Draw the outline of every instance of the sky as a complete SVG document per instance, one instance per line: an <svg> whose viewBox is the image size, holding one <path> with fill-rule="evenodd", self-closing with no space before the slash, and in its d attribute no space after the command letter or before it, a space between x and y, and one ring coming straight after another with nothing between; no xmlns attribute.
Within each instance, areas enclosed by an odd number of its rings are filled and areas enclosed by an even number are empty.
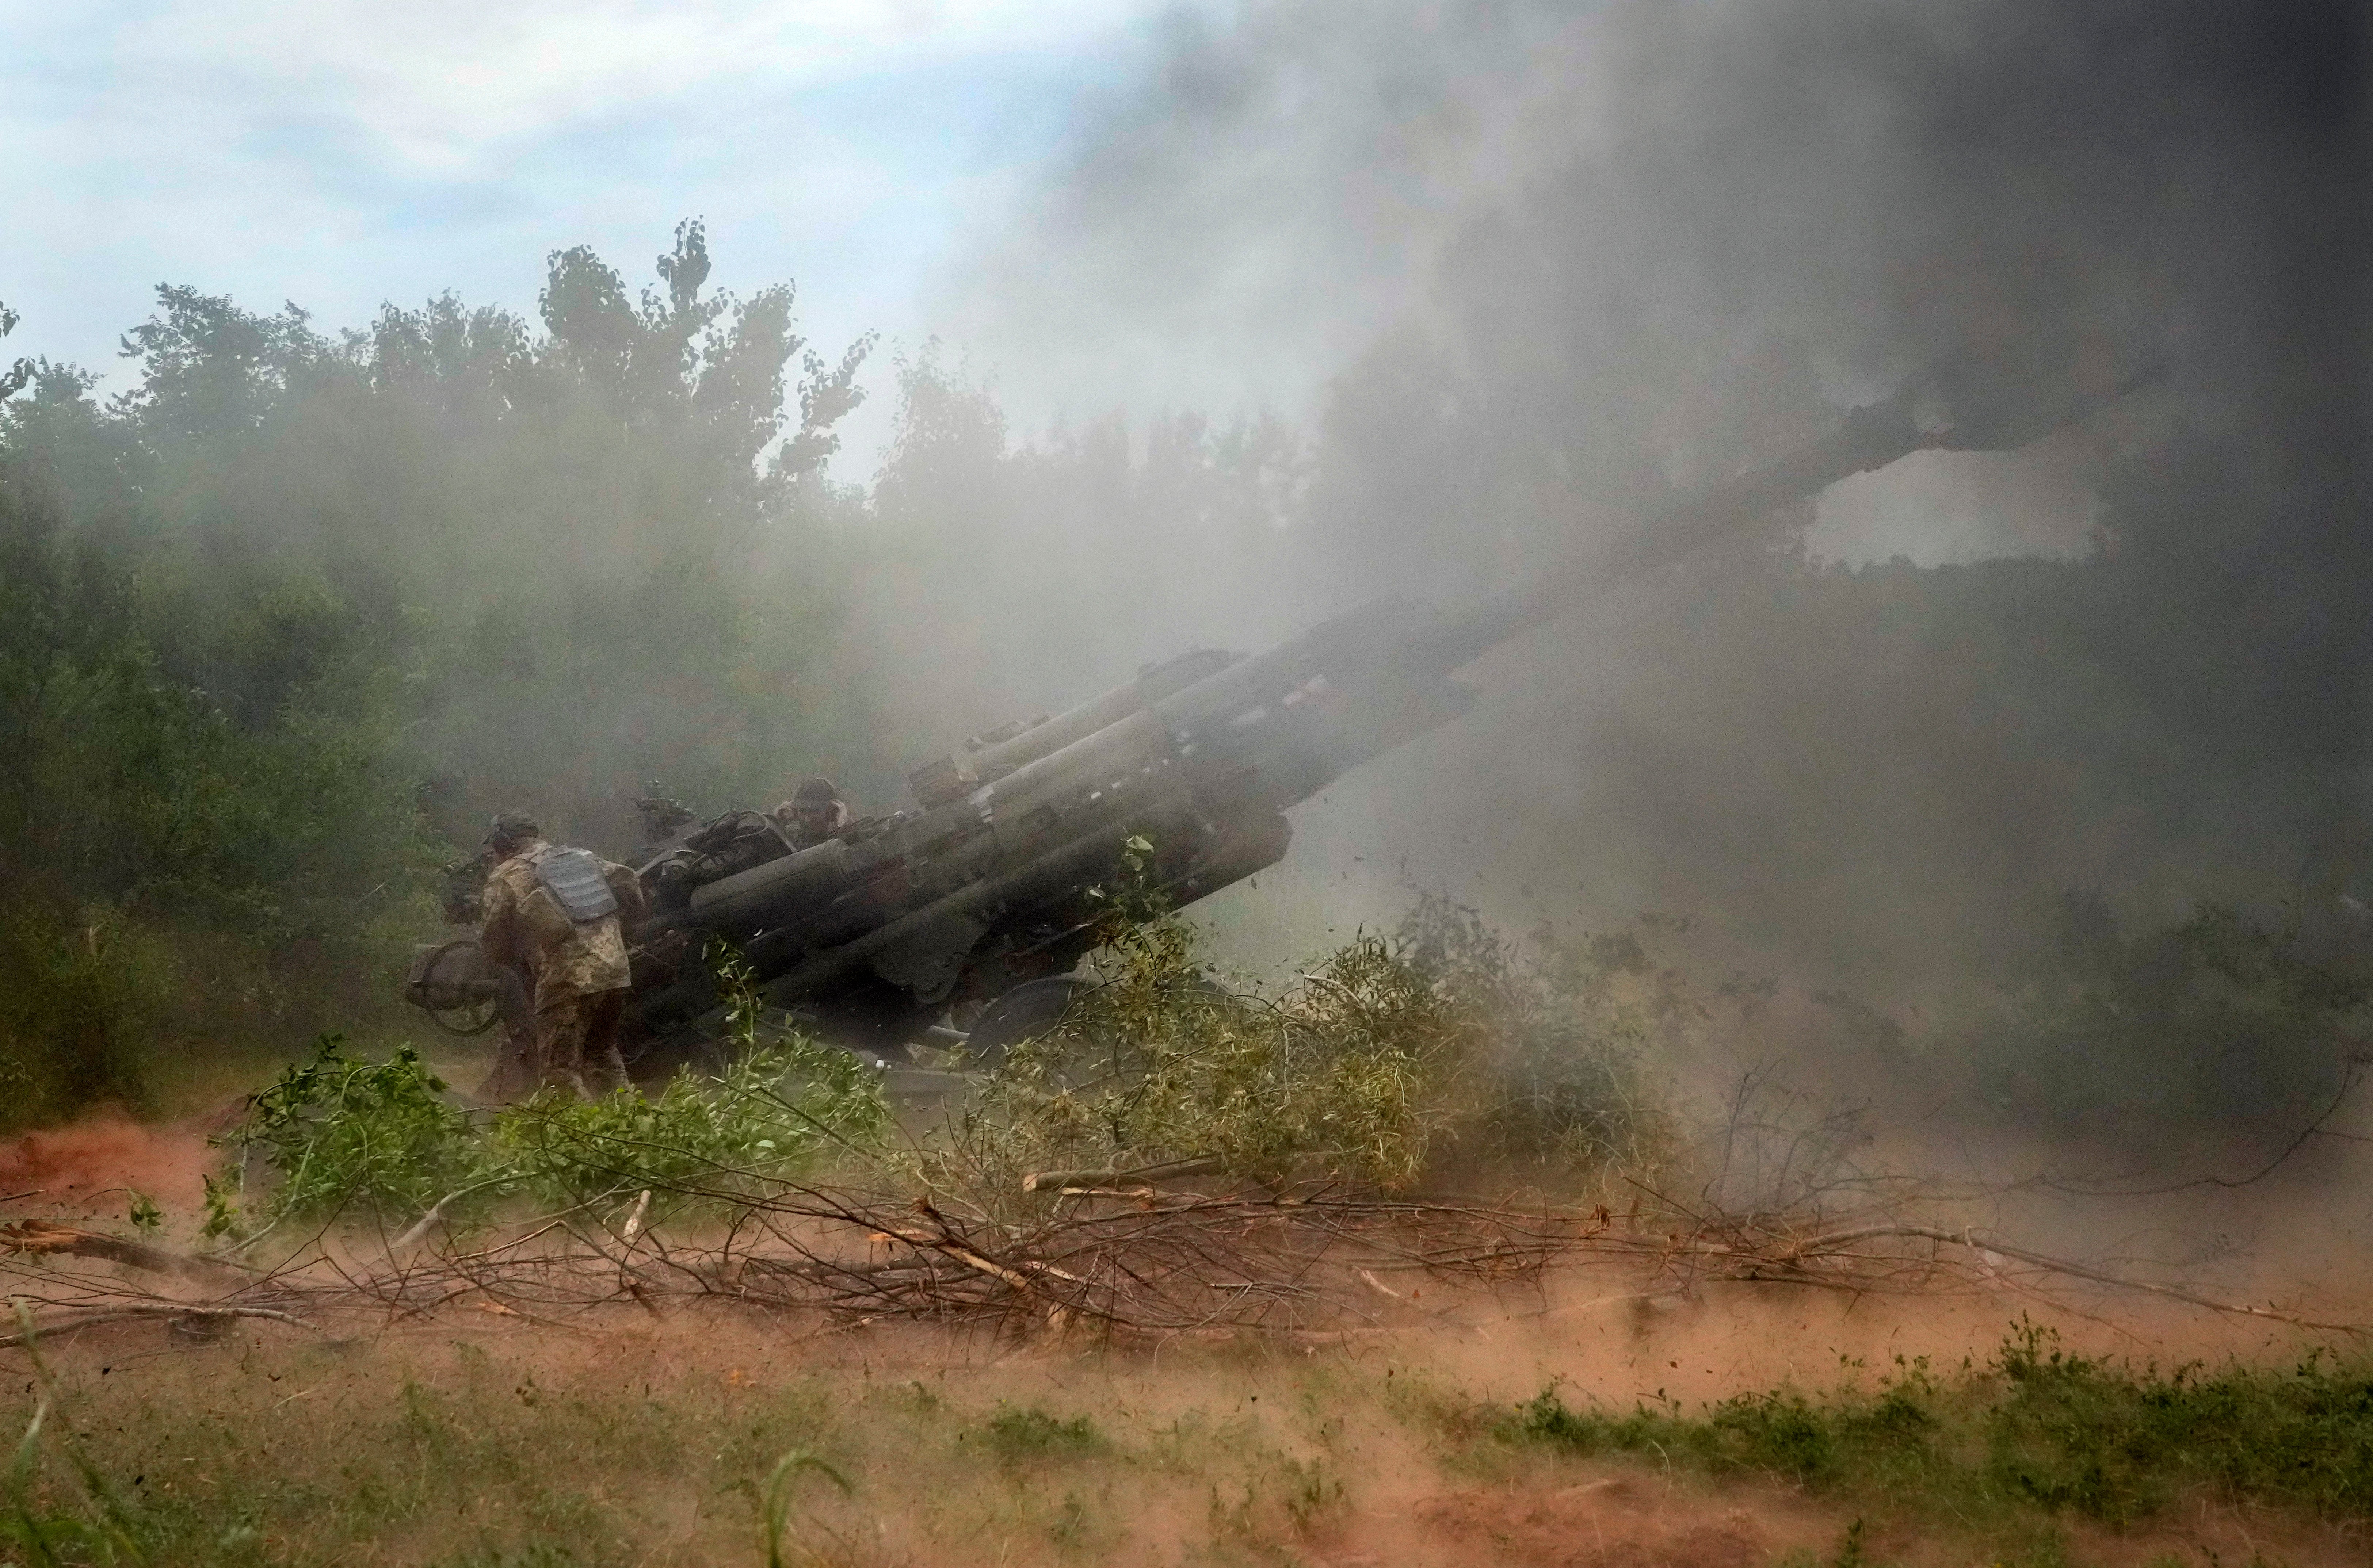
<svg viewBox="0 0 2373 1568"><path fill-rule="evenodd" d="M741 292L795 279L803 330L829 354L868 329L911 348L920 342L964 236L990 226L1057 153L1083 97L1130 77L1153 42L1154 0L505 0L500 6L440 0L117 0L110 5L0 0L0 297L24 317L6 350L112 369L120 333L146 316L157 284L188 284L262 310L293 300L326 329L364 323L384 299L412 305L450 287L468 301L532 311L546 252L588 242L636 283L686 215L707 221L717 285ZM852 457L879 445L887 400L877 398L852 433Z"/></svg>

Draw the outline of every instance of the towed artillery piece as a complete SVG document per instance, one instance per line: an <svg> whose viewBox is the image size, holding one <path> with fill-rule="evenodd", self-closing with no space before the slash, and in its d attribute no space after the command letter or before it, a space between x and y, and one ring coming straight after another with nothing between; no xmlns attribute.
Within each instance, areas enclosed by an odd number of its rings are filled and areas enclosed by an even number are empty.
<svg viewBox="0 0 2373 1568"><path fill-rule="evenodd" d="M1203 648L1179 656L1065 713L977 738L964 758L941 757L910 775L914 808L851 823L825 842L797 849L767 816L739 812L678 833L636 858L652 913L635 933L633 1034L646 1042L637 1071L663 1070L715 1040L724 1010L712 955L730 945L762 999L839 1044L889 1057L946 1029L944 1016L969 1016L971 1051L985 1059L1060 1016L1081 981L1070 971L1099 940L1102 899L1146 842L1153 847L1140 876L1175 907L1192 903L1279 862L1292 839L1285 812L1354 768L1465 714L1475 695L1452 676L1486 651L1620 583L1666 567L1841 479L1923 449L2011 449L2095 411L2146 377L2010 377L1965 357L1945 360L1884 400L1854 410L1829 435L1730 481L1677 500L1511 590L1461 608L1426 608L1395 598L1371 603L1252 656Z"/></svg>

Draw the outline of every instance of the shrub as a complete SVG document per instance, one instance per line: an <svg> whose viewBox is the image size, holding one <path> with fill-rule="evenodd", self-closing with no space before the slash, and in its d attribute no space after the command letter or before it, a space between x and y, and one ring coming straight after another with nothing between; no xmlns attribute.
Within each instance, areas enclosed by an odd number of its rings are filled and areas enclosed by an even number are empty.
<svg viewBox="0 0 2373 1568"><path fill-rule="evenodd" d="M2154 1136L2170 1124L2241 1122L2285 1133L2320 1110L2341 1085L2373 997L2373 970L2363 948L2318 954L2291 931L2261 923L2224 905L2204 903L2185 921L2138 933L2124 932L2098 895L2074 894L2063 900L2056 942L2046 954L2012 976L2008 1004L1970 1028L1951 1056L1977 1063L1986 1098L2001 1112L2024 1120L2043 1118L2064 1127Z"/></svg>
<svg viewBox="0 0 2373 1568"><path fill-rule="evenodd" d="M161 936L104 904L71 909L31 902L0 912L0 1127L59 1121L91 1105L109 1102L143 1109L150 1099L151 1042L171 1003L180 974L173 949Z"/></svg>
<svg viewBox="0 0 2373 1568"><path fill-rule="evenodd" d="M1615 1165L1654 1158L1664 1143L1664 1118L1641 1062L1647 1031L1628 1002L1593 992L1564 951L1507 944L1471 912L1424 900L1397 939L1361 935L1275 992L1223 990L1199 962L1194 929L1153 904L1123 908L1109 928L1093 984L1046 1036L1016 1047L943 1147L925 1156L925 1179L994 1207L1009 1205L1023 1172L1054 1168L1136 1168L1186 1159L1215 1159L1227 1173L1268 1182L1316 1178L1393 1191L1409 1188L1451 1161L1519 1167L1529 1178L1587 1179Z"/></svg>
<svg viewBox="0 0 2373 1568"><path fill-rule="evenodd" d="M405 1225L451 1193L485 1180L489 1173L485 1143L467 1114L445 1099L446 1087L408 1044L380 1063L348 1055L342 1038L323 1036L310 1060L291 1065L256 1099L240 1141L261 1153L280 1180L263 1210L272 1220L326 1221L348 1215Z"/></svg>
<svg viewBox="0 0 2373 1568"><path fill-rule="evenodd" d="M1180 1158L1216 1158L1231 1172L1270 1181L1317 1175L1387 1188L1406 1186L1420 1175L1441 1115L1438 1084L1470 1022L1376 940L1355 941L1277 996L1232 993L1215 985L1197 961L1192 929L1165 914L1118 930L1103 956L1102 978L1052 1031L1014 1049L928 1175L990 1191L1011 1191L1021 1171L1051 1167L1145 1166Z"/></svg>
<svg viewBox="0 0 2373 1568"><path fill-rule="evenodd" d="M1546 927L1518 940L1508 937L1470 909L1437 893L1421 892L1397 933L1390 949L1397 961L1467 1020L1457 1133L1467 1159L1533 1174L1568 1176L1656 1163L1670 1143L1669 1121L1645 1063L1650 1050L1700 1013L1677 973L1653 962L1636 935L1628 931L1566 937Z"/></svg>
<svg viewBox="0 0 2373 1568"><path fill-rule="evenodd" d="M860 1148L874 1142L889 1124L888 1108L872 1075L848 1053L796 1037L738 1051L724 1071L711 1077L685 1068L655 1097L623 1091L589 1103L544 1096L495 1116L486 1139L486 1156L513 1186L549 1208L583 1203L614 1193L654 1192L654 1218L681 1210L686 1203L757 1195L768 1182L793 1175L831 1147Z"/></svg>
<svg viewBox="0 0 2373 1568"><path fill-rule="evenodd" d="M495 1113L464 1111L409 1045L379 1063L352 1057L336 1037L324 1037L310 1061L289 1067L258 1099L239 1142L261 1153L279 1182L260 1210L266 1220L330 1221L342 1216L407 1225L445 1200L454 1220L484 1214L506 1200L524 1200L545 1211L649 1190L654 1222L700 1203L750 1196L809 1166L827 1147L865 1147L887 1127L890 1118L877 1084L851 1056L798 1037L760 1046L746 1040L724 1071L713 1076L684 1069L654 1097L625 1089L590 1103L548 1094ZM231 1225L217 1203L207 1223L218 1234Z"/></svg>

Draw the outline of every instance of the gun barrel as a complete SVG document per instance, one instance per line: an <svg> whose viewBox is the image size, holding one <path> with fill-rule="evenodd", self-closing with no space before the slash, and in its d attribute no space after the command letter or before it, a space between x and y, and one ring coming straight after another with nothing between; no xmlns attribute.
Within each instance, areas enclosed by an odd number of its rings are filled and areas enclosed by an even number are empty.
<svg viewBox="0 0 2373 1568"><path fill-rule="evenodd" d="M1679 563L1703 546L1853 474L1880 469L1919 449L2009 450L2082 419L2162 375L2155 363L2091 387L2048 383L2040 389L2010 379L1963 354L1939 361L1877 402L1855 408L1828 435L1739 476L1661 508L1637 527L1615 532L1526 583L1463 611L1449 613L1409 649L1417 666L1444 675L1502 642L1633 577Z"/></svg>
<svg viewBox="0 0 2373 1568"><path fill-rule="evenodd" d="M1658 510L1638 527L1616 531L1528 581L1461 612L1447 613L1412 651L1420 665L1444 674L1464 665L1493 646L1633 577L1677 563L1712 541L1752 524L1783 505L1814 494L1851 474L1879 468L1929 443L1913 420L1914 389L1907 388L1880 402L1856 409L1830 434L1750 471Z"/></svg>
<svg viewBox="0 0 2373 1568"><path fill-rule="evenodd" d="M1017 771L1149 706L1227 666L1234 656L1218 650L1198 649L1147 669L1138 677L1051 719L1033 726L1009 739L982 748L971 756L969 767L984 784Z"/></svg>

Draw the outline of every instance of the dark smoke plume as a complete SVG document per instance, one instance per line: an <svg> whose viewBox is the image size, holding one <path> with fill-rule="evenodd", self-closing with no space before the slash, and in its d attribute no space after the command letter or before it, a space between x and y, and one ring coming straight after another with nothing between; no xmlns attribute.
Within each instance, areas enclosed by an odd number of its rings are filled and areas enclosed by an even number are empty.
<svg viewBox="0 0 2373 1568"><path fill-rule="evenodd" d="M2162 389L2024 454L1927 458L1844 486L1741 550L1623 594L1478 668L1488 699L1473 719L1374 769L1301 817L1296 874L1390 901L1394 863L1514 910L1607 921L1646 907L1693 912L1736 950L1908 1007L2032 956L2070 889L2099 889L2129 920L2172 921L2209 896L2270 911L2300 894L2300 870L2364 838L2373 539L2367 528L2366 23L2355 6L1802 0L1757 5L1341 2L1244 6L1228 24L1180 22L1158 75L1113 104L1028 230L1030 267L995 273L1005 332L1105 371L1103 395L1137 396L1166 369L1265 396L1319 383L1314 476L1296 530L1308 614L1383 591L1455 595L1502 583L1664 497L1803 438L1941 352L2048 352L2165 366Z"/></svg>

